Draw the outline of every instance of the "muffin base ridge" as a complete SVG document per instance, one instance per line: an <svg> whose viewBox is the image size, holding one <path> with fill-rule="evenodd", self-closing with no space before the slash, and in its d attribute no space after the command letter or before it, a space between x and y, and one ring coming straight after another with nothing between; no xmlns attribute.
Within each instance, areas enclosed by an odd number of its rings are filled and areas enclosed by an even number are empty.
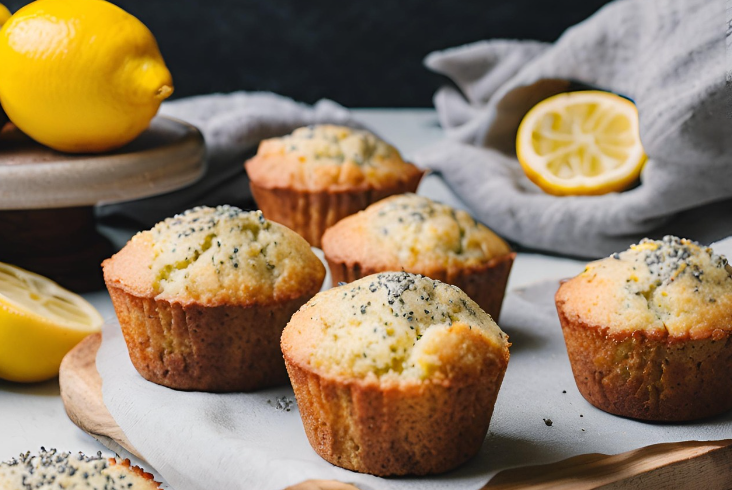
<svg viewBox="0 0 732 490"><path fill-rule="evenodd" d="M337 466L351 470L381 476L422 475L442 473L455 468L473 457L480 449L487 432L500 386L505 372L506 364L497 367L493 377L486 376L469 383L434 382L392 386L387 388L357 380L348 381L323 376L299 365L285 354L285 362L294 389L306 434L313 449L325 460Z"/></svg>
<svg viewBox="0 0 732 490"><path fill-rule="evenodd" d="M306 296L273 306L238 307L234 306L206 307L195 305L185 305L132 294L121 288L107 284L129 352L132 363L141 376L154 383L178 390L217 392L251 391L287 383L287 375L279 345L280 335L290 317L310 296Z"/></svg>
<svg viewBox="0 0 732 490"><path fill-rule="evenodd" d="M621 336L608 334L606 329L594 327L568 319L559 303L557 307L576 384L583 397L594 406L608 413L641 420L670 422L695 420L717 415L732 409L732 339L729 332L702 339L651 338L642 332Z"/></svg>
<svg viewBox="0 0 732 490"><path fill-rule="evenodd" d="M516 255L514 252L494 258L482 266L462 269L423 271L407 271L422 274L426 276L458 287L462 290L495 320L499 318L509 276ZM385 271L358 263L349 263L332 260L326 256L334 287L343 282L349 283L366 276Z"/></svg>
<svg viewBox="0 0 732 490"><path fill-rule="evenodd" d="M326 229L344 218L364 209L373 203L392 195L416 191L424 172L419 171L406 180L391 186L361 190L330 192L326 191L312 192L281 188L271 188L260 186L250 180L250 186L254 199L266 218L286 226L301 235L313 246L321 247L321 238Z"/></svg>

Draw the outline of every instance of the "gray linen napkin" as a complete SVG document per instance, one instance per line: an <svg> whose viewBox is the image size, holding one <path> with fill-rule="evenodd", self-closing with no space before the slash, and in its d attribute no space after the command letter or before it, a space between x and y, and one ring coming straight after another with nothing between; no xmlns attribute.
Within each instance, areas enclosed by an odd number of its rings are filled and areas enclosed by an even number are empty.
<svg viewBox="0 0 732 490"><path fill-rule="evenodd" d="M312 106L296 102L286 97L266 92L238 92L229 94L215 94L188 98L165 103L161 107L160 114L180 119L192 124L200 129L206 142L208 168L204 177L194 185L171 193L130 202L102 206L97 209L97 215L103 223L123 225L127 223L136 229L152 227L158 221L197 205L230 204L244 206L251 205L251 196L243 165L245 158L254 152L260 140L290 133L296 128L312 124L332 123L360 127L353 119L350 112L335 102L323 99Z"/></svg>
<svg viewBox="0 0 732 490"><path fill-rule="evenodd" d="M618 250L646 235L655 236L672 233L707 242L732 234L732 103L730 66L725 77L725 47L732 42L732 9L725 10L725 2L716 0L621 0L609 4L593 16L567 31L555 44L501 40L477 43L430 54L425 61L427 67L450 78L458 88L445 87L435 95L435 105L449 138L412 156L416 164L440 171L447 182L481 220L502 235L526 247L586 257L603 256ZM633 98L639 109L641 138L649 158L638 187L624 192L590 197L556 197L545 194L525 177L515 157L515 137L519 121L532 105L548 96L575 88L578 82Z"/></svg>

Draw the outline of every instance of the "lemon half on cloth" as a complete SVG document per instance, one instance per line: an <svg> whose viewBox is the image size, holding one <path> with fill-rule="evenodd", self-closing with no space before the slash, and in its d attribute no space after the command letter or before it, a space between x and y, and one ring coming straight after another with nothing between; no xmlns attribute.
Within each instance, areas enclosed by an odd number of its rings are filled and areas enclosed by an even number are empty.
<svg viewBox="0 0 732 490"><path fill-rule="evenodd" d="M519 126L516 145L518 159L527 177L547 193L558 195L598 195L625 189L638 178L646 159L640 139L638 113L635 105L629 100L611 93L599 91L583 91L560 94L546 99L535 106L527 113Z"/></svg>
<svg viewBox="0 0 732 490"><path fill-rule="evenodd" d="M58 374L60 364L64 355L89 334L100 331L103 320L95 308L81 297L63 288L47 278L13 266L0 262L0 378L18 382L32 382L50 379Z"/></svg>

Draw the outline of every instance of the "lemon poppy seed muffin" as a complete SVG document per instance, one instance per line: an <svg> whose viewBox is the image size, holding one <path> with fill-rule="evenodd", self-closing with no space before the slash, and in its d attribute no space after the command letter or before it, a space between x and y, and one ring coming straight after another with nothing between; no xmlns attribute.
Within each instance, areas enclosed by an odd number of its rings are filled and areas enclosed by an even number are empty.
<svg viewBox="0 0 732 490"><path fill-rule="evenodd" d="M562 284L556 295L556 303L575 379L581 393L590 403L610 413L644 420L671 421L693 420L721 413L732 408L732 279L726 259L690 240L668 236L659 241L645 239L628 250L589 264L582 274Z"/></svg>
<svg viewBox="0 0 732 490"><path fill-rule="evenodd" d="M303 238L283 226L265 219L260 212L244 212L235 207L220 206L216 208L200 207L160 222L151 230L139 233L117 254L103 263L105 280L121 325L132 363L143 377L156 383L181 390L224 391L248 391L285 382L287 378L279 347L280 335L291 315L320 289L326 271Z"/></svg>
<svg viewBox="0 0 732 490"><path fill-rule="evenodd" d="M27 489L50 490L60 489L73 490L95 489L116 490L156 490L160 488L153 475L136 466L132 466L129 459L103 458L100 451L96 456L86 456L79 452L76 456L66 452L59 452L54 449L46 450L42 448L37 456L28 452L0 464L0 490L14 490Z"/></svg>
<svg viewBox="0 0 732 490"><path fill-rule="evenodd" d="M389 272L370 276L318 294L292 317L282 336L282 349L308 439L316 452L332 464L356 471L380 475L432 474L450 470L474 456L480 448L488 428L496 399L509 359L509 339L485 312L458 288L423 276L400 272Z"/></svg>
<svg viewBox="0 0 732 490"><path fill-rule="evenodd" d="M330 268L334 284L351 281L377 272L399 270L425 275L459 287L495 319L499 316L508 278L515 255L505 241L465 212L416 194L409 193L390 197L371 205L365 210L342 220L324 233L322 247Z"/></svg>
<svg viewBox="0 0 732 490"><path fill-rule="evenodd" d="M299 128L289 135L262 141L256 155L245 164L254 198L266 217L286 225L306 238L311 245L319 247L323 232L342 218L365 208L370 204L390 195L415 191L423 174L417 167L404 161L397 150L368 131L333 125L318 125Z"/></svg>

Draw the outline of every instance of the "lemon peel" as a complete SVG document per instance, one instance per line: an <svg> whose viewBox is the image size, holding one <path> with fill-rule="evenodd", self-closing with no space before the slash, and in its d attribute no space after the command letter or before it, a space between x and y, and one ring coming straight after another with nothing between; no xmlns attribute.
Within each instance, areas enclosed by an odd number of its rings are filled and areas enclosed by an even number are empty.
<svg viewBox="0 0 732 490"><path fill-rule="evenodd" d="M0 4L0 27L10 18L12 14L11 13L3 4Z"/></svg>
<svg viewBox="0 0 732 490"><path fill-rule="evenodd" d="M12 16L11 12L2 4L0 4L0 29L6 21ZM0 109L0 131L8 120L1 106Z"/></svg>

